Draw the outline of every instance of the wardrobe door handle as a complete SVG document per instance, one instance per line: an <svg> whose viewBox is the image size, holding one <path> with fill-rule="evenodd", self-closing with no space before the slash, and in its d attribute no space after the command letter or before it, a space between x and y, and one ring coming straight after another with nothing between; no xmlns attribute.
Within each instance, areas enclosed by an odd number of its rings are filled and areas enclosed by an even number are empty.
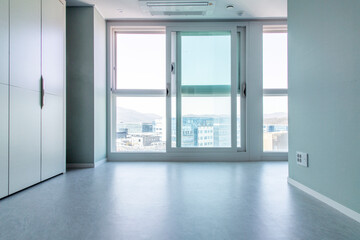
<svg viewBox="0 0 360 240"><path fill-rule="evenodd" d="M247 91L246 87L246 83L243 83L242 86L242 93L244 97L246 97Z"/></svg>
<svg viewBox="0 0 360 240"><path fill-rule="evenodd" d="M42 75L41 78L41 108L45 107L44 106L44 97L45 93L44 86L44 80Z"/></svg>

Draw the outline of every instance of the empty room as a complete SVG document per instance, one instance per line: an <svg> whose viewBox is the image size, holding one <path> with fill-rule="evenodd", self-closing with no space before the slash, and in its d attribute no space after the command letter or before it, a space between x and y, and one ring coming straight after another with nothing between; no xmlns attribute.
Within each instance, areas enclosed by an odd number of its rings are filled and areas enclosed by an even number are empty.
<svg viewBox="0 0 360 240"><path fill-rule="evenodd" d="M220 240L360 240L360 158L358 154L360 141L360 0L75 0L0 0L0 240Z"/></svg>

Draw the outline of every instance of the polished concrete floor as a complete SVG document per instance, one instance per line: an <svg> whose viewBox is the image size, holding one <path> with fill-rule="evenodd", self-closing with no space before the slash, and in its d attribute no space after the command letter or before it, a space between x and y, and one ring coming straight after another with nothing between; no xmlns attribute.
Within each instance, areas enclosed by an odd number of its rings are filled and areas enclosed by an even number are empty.
<svg viewBox="0 0 360 240"><path fill-rule="evenodd" d="M256 163L107 163L95 169L72 170L62 175L11 196L0 201L0 239L29 240L56 239L73 240L91 239L102 240L112 239L121 240L153 239L158 240L226 239L265 240L269 239L300 240L329 240L360 239L360 224L295 188L287 184L287 162L258 162Z"/></svg>

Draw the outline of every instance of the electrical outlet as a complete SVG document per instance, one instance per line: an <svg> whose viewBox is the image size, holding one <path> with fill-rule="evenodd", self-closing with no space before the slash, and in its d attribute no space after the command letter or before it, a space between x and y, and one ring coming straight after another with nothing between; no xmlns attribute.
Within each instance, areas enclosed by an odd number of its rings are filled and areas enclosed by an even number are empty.
<svg viewBox="0 0 360 240"><path fill-rule="evenodd" d="M308 167L308 154L306 153L300 152L296 152L296 158L297 164L305 167Z"/></svg>

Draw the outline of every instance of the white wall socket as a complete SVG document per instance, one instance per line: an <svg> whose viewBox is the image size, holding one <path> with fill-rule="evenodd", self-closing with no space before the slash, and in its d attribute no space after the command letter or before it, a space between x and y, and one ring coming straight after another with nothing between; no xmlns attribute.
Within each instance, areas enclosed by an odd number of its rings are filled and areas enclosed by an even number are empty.
<svg viewBox="0 0 360 240"><path fill-rule="evenodd" d="M300 152L296 152L296 158L297 164L305 167L308 167L308 154L306 153Z"/></svg>

